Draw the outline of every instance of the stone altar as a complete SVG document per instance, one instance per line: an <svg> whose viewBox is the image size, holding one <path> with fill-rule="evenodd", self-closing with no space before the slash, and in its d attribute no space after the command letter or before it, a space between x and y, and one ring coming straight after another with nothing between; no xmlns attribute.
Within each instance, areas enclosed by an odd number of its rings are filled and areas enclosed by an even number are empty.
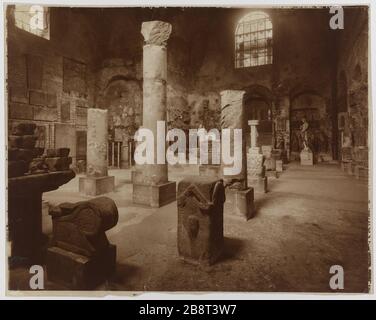
<svg viewBox="0 0 376 320"><path fill-rule="evenodd" d="M87 201L83 201L75 203L63 203L56 207L51 208L49 212L52 218L53 226L53 233L52 246L47 251L47 255L46 262L48 279L64 285L71 289L83 290L94 288L109 277L115 271L116 263L116 246L110 244L106 236L105 232L115 226L118 221L118 211L115 203L112 199L105 197L99 197Z"/></svg>
<svg viewBox="0 0 376 320"><path fill-rule="evenodd" d="M257 126L260 122L257 120L249 120L248 123L251 128L250 132L251 136L251 146L248 151L247 158L247 168L248 182L248 186L253 187L256 192L260 192L267 193L267 178L265 174L265 167L264 162L265 158L260 151L260 147L258 146L258 142L257 138L258 138Z"/></svg>
<svg viewBox="0 0 376 320"><path fill-rule="evenodd" d="M210 265L217 261L221 254L224 240L223 235L223 207L225 199L225 193L223 181L212 177L194 177L186 178L179 182L177 203L178 211L178 250L180 258L189 263Z"/></svg>

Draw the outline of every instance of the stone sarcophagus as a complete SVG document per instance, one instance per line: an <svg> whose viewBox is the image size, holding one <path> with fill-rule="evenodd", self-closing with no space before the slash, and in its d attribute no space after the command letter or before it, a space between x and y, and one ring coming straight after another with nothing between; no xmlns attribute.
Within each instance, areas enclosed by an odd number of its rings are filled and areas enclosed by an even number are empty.
<svg viewBox="0 0 376 320"><path fill-rule="evenodd" d="M185 261L197 264L204 264L209 265L215 262L219 257L222 251L224 239L223 236L223 208L225 200L225 190L222 180L206 177L192 177L183 179L178 186L178 196L177 200L178 212L178 248L179 256Z"/></svg>
<svg viewBox="0 0 376 320"><path fill-rule="evenodd" d="M53 227L53 246L48 249L47 254L47 274L50 281L61 283L71 289L85 290L93 288L105 280L115 271L116 259L116 246L110 244L106 236L105 232L115 226L118 221L118 211L116 205L112 199L105 197L99 197L88 201L83 201L75 203L63 203L58 206L51 208L49 213L52 217Z"/></svg>

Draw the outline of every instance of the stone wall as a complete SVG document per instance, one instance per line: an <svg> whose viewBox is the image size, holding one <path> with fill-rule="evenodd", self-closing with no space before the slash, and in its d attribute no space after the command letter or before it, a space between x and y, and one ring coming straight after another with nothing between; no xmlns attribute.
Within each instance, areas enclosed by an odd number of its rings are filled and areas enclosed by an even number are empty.
<svg viewBox="0 0 376 320"><path fill-rule="evenodd" d="M67 8L50 8L50 40L45 39L18 28L14 24L11 5L7 11L7 67L8 109L9 123L24 121L31 121L37 124L39 137L38 144L44 148L55 147L61 140L68 141L69 146L76 146L76 130L86 130L86 120L87 108L93 104L93 90L92 75L94 56L96 49L95 35L90 21L78 11L71 10ZM69 135L62 137L55 137L60 131ZM75 147L74 147L71 154L75 162ZM58 123L60 129L55 128Z"/></svg>
<svg viewBox="0 0 376 320"><path fill-rule="evenodd" d="M194 69L194 83L193 90L199 92L218 92L225 89L241 89L246 91L248 96L255 96L255 99L263 99L271 108L271 118L273 122L273 146L278 148L284 146L289 152L290 142L290 110L292 101L296 96L309 92L315 92L323 99L326 110L320 114L320 121L325 122L332 107L331 94L331 86L332 60L331 47L328 43L329 37L328 28L329 14L327 9L316 10L310 9L293 10L285 9L268 9L262 10L270 15L273 25L273 64L239 69L234 68L234 34L238 20L251 10L244 9L225 9L217 8L211 9L211 14L200 13L207 16L202 19L202 31L195 36L192 41L196 47ZM324 128L328 138L332 137L327 131L331 132L331 122L328 128ZM325 159L331 158L331 147Z"/></svg>
<svg viewBox="0 0 376 320"><path fill-rule="evenodd" d="M353 160L367 163L368 159L368 129L369 125L368 112L368 13L366 9L358 9L354 8L345 10L345 27L339 39L338 51L339 59L337 75L338 90L339 96L338 100L340 113L339 122L339 126L341 130L340 142L342 147L351 150L351 156ZM344 157L345 151L342 149Z"/></svg>
<svg viewBox="0 0 376 320"><path fill-rule="evenodd" d="M167 119L169 128L220 128L220 90L246 90L245 100L262 100L270 107L273 130L272 145L277 148L284 147L289 155L291 141L293 137L291 125L296 120L291 112L292 105L297 103L301 96L314 95L325 108L319 112L320 137L316 137L319 150L324 150L322 159L327 160L336 155L341 132L337 133L337 111L341 113L339 119L348 117L347 134L353 141L354 146L366 146L368 117L367 110L367 12L360 8L345 9L346 28L342 32L328 29L329 9L264 9L270 16L273 24L273 64L239 69L234 68L234 35L237 22L252 9L203 8L109 8L103 10L95 8L51 8L51 24L50 41L14 27L10 21L8 33L8 63L9 117L11 121L33 120L40 125L41 144L52 147L55 143L55 123L66 124L80 132L86 131L87 107L109 108L109 117L114 127L116 123L130 135L141 125L142 113L142 47L141 22L152 20L162 20L172 24L172 33L168 42ZM337 49L335 40L339 36Z"/></svg>

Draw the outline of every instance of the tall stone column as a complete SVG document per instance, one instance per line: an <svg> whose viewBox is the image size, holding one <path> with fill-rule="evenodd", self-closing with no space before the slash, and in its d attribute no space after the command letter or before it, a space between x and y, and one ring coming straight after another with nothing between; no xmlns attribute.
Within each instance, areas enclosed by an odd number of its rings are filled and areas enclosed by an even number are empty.
<svg viewBox="0 0 376 320"><path fill-rule="evenodd" d="M144 38L145 42L143 49L143 123L142 127L151 130L154 136L154 164L138 165L136 174L133 177L133 202L135 203L148 205L152 207L159 207L176 200L176 182L168 182L168 168L167 163L161 164L157 164L157 151L160 145L165 145L166 131L163 135L163 141L158 141L157 129L158 121L166 121L167 109L167 82L167 41L171 33L171 24L160 21L142 22L141 32ZM164 150L159 150L165 154L166 149L164 146Z"/></svg>
<svg viewBox="0 0 376 320"><path fill-rule="evenodd" d="M113 191L114 187L114 176L108 176L107 150L108 138L108 110L93 108L88 109L87 132L87 154L86 177L81 177L79 180L79 191L87 195L95 196Z"/></svg>
<svg viewBox="0 0 376 320"><path fill-rule="evenodd" d="M258 143L258 135L257 126L260 122L257 120L249 120L248 124L250 127L251 142L251 146L249 149L247 157L247 181L249 187L253 187L256 191L263 192L267 192L267 178L265 175L265 168L264 163L265 159L263 155L260 150L260 147Z"/></svg>
<svg viewBox="0 0 376 320"><path fill-rule="evenodd" d="M246 124L245 120L244 99L245 91L239 90L225 90L220 93L221 99L221 129L231 129L230 150L234 150L234 155L241 154L241 169L239 173L235 175L226 175L223 170L223 177L226 189L226 200L225 211L245 217L247 220L254 216L254 192L252 188L247 188L247 174L246 141L244 132ZM234 129L242 129L242 141L235 141L234 133ZM226 167L222 160L222 169Z"/></svg>

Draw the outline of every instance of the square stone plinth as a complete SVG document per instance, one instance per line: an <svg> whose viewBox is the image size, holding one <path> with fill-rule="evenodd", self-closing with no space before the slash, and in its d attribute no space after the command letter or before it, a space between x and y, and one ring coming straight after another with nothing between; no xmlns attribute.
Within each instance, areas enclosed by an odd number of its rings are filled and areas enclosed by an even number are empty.
<svg viewBox="0 0 376 320"><path fill-rule="evenodd" d="M267 190L268 180L267 176L263 177L258 177L248 176L247 181L248 187L253 188L254 190L254 192L261 193L267 193L268 189Z"/></svg>
<svg viewBox="0 0 376 320"><path fill-rule="evenodd" d="M71 252L58 247L50 247L47 251L46 259L47 273L48 280L63 285L69 289L74 290L88 290L93 289L105 281L115 272L116 264L116 246L110 244L107 249L106 249L92 257L88 257Z"/></svg>
<svg viewBox="0 0 376 320"><path fill-rule="evenodd" d="M167 182L167 183L156 185L152 185L137 183L133 183L133 203L137 204L141 204L156 208L161 207L175 201L176 199L176 182Z"/></svg>
<svg viewBox="0 0 376 320"><path fill-rule="evenodd" d="M247 220L251 219L255 214L254 197L254 189L250 188L245 190L235 190L226 188L226 200L225 204L226 212L230 212L236 216L239 216L244 218Z"/></svg>
<svg viewBox="0 0 376 320"><path fill-rule="evenodd" d="M301 165L313 166L313 153L309 150L302 150L300 154L300 159Z"/></svg>
<svg viewBox="0 0 376 320"><path fill-rule="evenodd" d="M114 190L114 186L115 184L114 180L114 176L106 176L102 177L80 177L79 182L79 192L82 193L87 194L85 195L95 196L111 192Z"/></svg>

